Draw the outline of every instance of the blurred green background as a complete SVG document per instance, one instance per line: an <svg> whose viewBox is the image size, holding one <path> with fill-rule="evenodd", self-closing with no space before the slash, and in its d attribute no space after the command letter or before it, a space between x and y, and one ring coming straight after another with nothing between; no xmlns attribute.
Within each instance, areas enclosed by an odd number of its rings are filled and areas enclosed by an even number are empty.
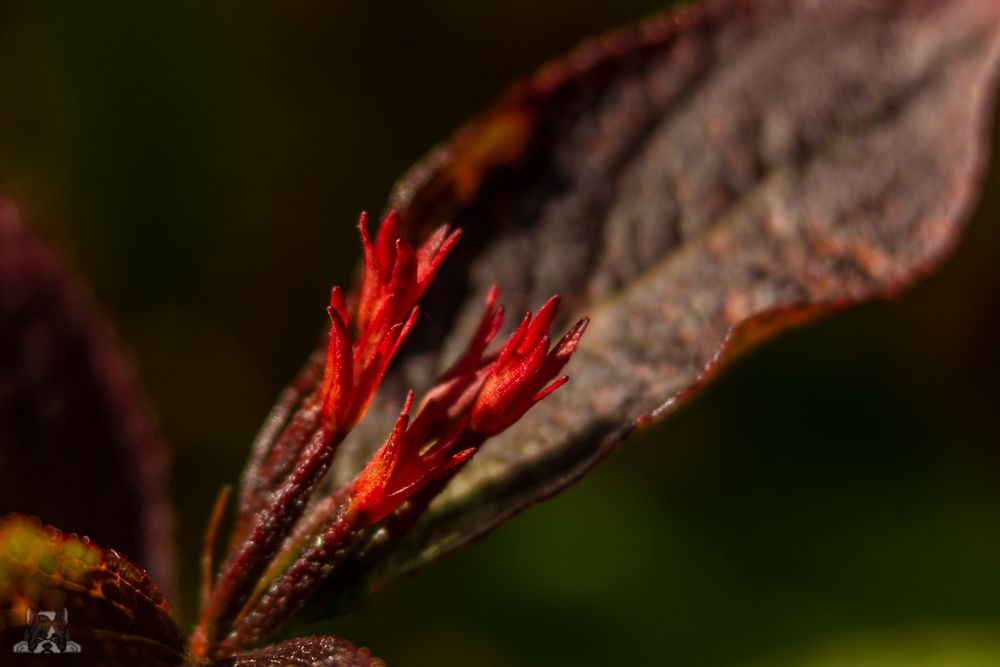
<svg viewBox="0 0 1000 667"><path fill-rule="evenodd" d="M1000 168L993 166L969 235L943 270L893 303L869 305L781 338L738 364L667 423L641 434L575 488L529 511L482 542L393 588L354 616L310 629L344 635L396 665L1000 665L1000 284ZM177 502L183 614L191 620L198 545L214 491L236 476L249 443L275 395L303 361L322 323L329 285L347 280L357 251L353 224L360 209L380 210L394 178L511 82L586 37L657 10L660 2L587 0L379 3L308 1L245 2L75 3L4 0L0 5L0 187L14 195L86 279L126 345L173 448L173 488Z"/></svg>

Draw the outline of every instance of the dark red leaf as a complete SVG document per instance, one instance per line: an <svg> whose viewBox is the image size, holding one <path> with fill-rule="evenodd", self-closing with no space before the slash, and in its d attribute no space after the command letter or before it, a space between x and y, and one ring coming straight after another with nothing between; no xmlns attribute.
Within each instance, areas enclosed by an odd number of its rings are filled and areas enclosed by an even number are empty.
<svg viewBox="0 0 1000 667"><path fill-rule="evenodd" d="M181 664L185 660L186 641L176 624L173 611L163 595L144 571L114 551L101 549L87 539L46 527L34 519L20 515L9 515L0 520L0 651L9 655L15 643L23 640L27 609L47 611L67 610L69 638L80 645L80 655L64 657L73 663L106 667L144 665L155 667ZM29 656L16 656L17 665Z"/></svg>
<svg viewBox="0 0 1000 667"><path fill-rule="evenodd" d="M164 451L128 366L119 355L108 329L96 318L86 297L50 250L30 231L11 202L0 195L0 512L15 511L33 514L61 528L93 536L98 542L137 556L168 588L172 578L171 515L167 499Z"/></svg>
<svg viewBox="0 0 1000 667"><path fill-rule="evenodd" d="M384 667L384 663L368 653L367 649L357 648L347 641L339 638L328 636L315 636L296 639L253 652L241 654L219 662L213 663L213 667Z"/></svg>
<svg viewBox="0 0 1000 667"><path fill-rule="evenodd" d="M566 487L611 451L633 426L664 415L734 352L831 309L896 293L938 263L954 247L973 200L983 162L997 66L1000 3L989 0L722 0L667 14L585 47L513 90L402 179L390 204L400 210L404 229L419 238L445 220L466 232L425 299L425 312L365 423L344 443L333 484L347 484L389 429L406 388L426 386L457 352L478 318L483 293L496 280L512 312L535 308L554 292L566 298L558 327L588 313L594 322L568 370L572 382L481 452L452 482L388 559L376 543L333 584L342 601L347 591L365 595L390 578L478 537L521 509Z"/></svg>

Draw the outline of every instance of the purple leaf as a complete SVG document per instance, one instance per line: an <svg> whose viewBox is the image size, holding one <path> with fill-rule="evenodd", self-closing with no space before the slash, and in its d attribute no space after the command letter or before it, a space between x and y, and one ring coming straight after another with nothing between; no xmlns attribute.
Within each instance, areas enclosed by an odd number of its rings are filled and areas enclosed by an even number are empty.
<svg viewBox="0 0 1000 667"><path fill-rule="evenodd" d="M54 255L29 229L11 202L0 195L0 512L16 511L35 515L65 530L89 535L102 544L136 556L168 591L172 580L171 514L166 493L166 456L130 369L118 353L110 332L94 313L88 299Z"/></svg>
<svg viewBox="0 0 1000 667"><path fill-rule="evenodd" d="M984 159L997 70L1000 3L983 0L850 0L826 3L785 0L724 0L666 14L585 47L515 88L402 179L391 202L415 238L447 220L466 233L426 296L424 314L363 425L344 443L332 484L347 483L387 432L406 388L424 388L455 354L473 325L488 284L497 281L512 313L536 307L551 293L565 296L562 326L587 313L594 322L569 370L571 385L548 400L517 426L484 447L400 543L382 535L330 584L341 606L382 586L385 581L481 536L518 511L565 488L610 452L634 426L664 417L725 360L776 333L846 305L893 295L936 265L954 248L974 199Z"/></svg>
<svg viewBox="0 0 1000 667"><path fill-rule="evenodd" d="M213 663L213 667L384 667L384 663L370 655L365 648L358 649L346 640L330 636L314 636L301 638L274 645L264 649L238 655L222 661Z"/></svg>
<svg viewBox="0 0 1000 667"><path fill-rule="evenodd" d="M80 649L79 654L55 659L102 667L128 667L132 665L147 665L151 667L172 667L185 661L187 642L176 624L174 612L164 596L145 572L116 552L98 547L88 539L66 534L23 515L12 514L0 519L0 652L9 653L16 642L25 640L25 627L35 612L65 610L66 617L54 634L76 642ZM13 664L53 664L51 656L39 656L35 662L28 656L16 656Z"/></svg>

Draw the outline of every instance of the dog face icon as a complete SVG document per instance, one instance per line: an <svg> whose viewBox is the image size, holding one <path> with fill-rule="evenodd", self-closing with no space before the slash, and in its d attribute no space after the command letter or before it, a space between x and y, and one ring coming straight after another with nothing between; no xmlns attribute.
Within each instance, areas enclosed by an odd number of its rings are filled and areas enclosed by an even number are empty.
<svg viewBox="0 0 1000 667"><path fill-rule="evenodd" d="M29 608L26 613L24 641L18 642L14 647L14 653L80 653L80 645L70 640L68 625L68 611L65 607L59 611L36 611Z"/></svg>

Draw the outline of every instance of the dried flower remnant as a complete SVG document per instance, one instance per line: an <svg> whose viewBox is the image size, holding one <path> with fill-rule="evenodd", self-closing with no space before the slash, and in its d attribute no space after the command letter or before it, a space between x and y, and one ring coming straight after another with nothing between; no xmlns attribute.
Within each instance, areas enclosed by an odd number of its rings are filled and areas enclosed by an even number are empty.
<svg viewBox="0 0 1000 667"><path fill-rule="evenodd" d="M560 300L554 296L533 316L529 313L498 352L486 352L501 328L504 313L496 286L489 291L482 317L465 350L416 405L411 391L386 441L350 484L320 498L318 490L339 445L364 414L388 366L419 314L417 303L436 270L458 239L458 233L441 226L417 250L399 238L399 217L390 212L372 243L363 214L359 225L364 254L360 287L351 309L339 286L332 289L328 313L332 324L321 375L314 369L315 385L268 447L255 452L242 483L240 510L229 545L229 553L213 583L210 565L218 517L215 512L206 545L203 613L191 641L195 656L220 658L262 643L314 593L329 575L395 514L414 520L450 478L491 437L507 429L535 404L567 381L566 376L557 377L575 349L588 323L585 317L553 346L548 335Z"/></svg>

